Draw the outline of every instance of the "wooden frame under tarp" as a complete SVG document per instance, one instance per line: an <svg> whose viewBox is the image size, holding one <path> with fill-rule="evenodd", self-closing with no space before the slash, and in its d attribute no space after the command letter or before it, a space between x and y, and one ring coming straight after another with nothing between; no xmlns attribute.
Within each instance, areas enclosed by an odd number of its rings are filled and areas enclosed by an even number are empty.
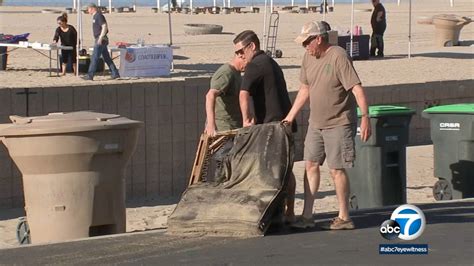
<svg viewBox="0 0 474 266"><path fill-rule="evenodd" d="M219 132L214 136L212 137L205 133L201 135L198 145L196 155L191 173L189 180L188 186L201 182L206 178L208 173L209 159L216 152L223 146L228 139L233 137L237 134L238 130L232 130L226 131Z"/></svg>

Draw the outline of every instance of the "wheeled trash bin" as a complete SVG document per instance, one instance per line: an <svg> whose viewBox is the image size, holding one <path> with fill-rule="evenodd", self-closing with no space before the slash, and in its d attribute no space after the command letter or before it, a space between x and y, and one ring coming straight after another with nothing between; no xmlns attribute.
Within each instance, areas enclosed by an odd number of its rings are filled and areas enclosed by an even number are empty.
<svg viewBox="0 0 474 266"><path fill-rule="evenodd" d="M369 107L369 116L371 123L371 127L372 135L367 142L362 142L360 138L359 126L357 135L355 139L356 151L356 158L354 167L347 169L350 181L350 208L354 209L373 208L377 207L402 204L406 203L406 147L408 143L409 125L412 116L415 112L409 108L400 106L382 105ZM358 112L360 118L360 110Z"/></svg>
<svg viewBox="0 0 474 266"><path fill-rule="evenodd" d="M474 103L468 104L457 104L432 107L424 110L422 114L423 117L430 119L431 131L431 138L433 142L434 152L434 176L440 179L435 184L433 188L433 195L436 200L444 200L468 198L474 197Z"/></svg>
<svg viewBox="0 0 474 266"><path fill-rule="evenodd" d="M139 129L143 122L131 120L115 114L107 114L91 112L73 112L69 113L53 113L45 116L31 117L10 116L11 124L0 127L0 136L14 162L22 173L25 202L25 209L32 243L43 243L61 241L107 234L122 233L126 231L125 198L125 166L132 154L137 142Z"/></svg>

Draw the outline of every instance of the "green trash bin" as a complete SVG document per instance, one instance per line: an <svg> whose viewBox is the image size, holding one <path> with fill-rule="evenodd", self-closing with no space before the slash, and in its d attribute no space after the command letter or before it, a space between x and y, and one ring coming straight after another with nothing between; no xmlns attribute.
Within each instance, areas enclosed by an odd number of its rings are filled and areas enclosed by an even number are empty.
<svg viewBox="0 0 474 266"><path fill-rule="evenodd" d="M443 200L458 199L474 197L474 103L467 104L457 104L432 107L424 110L422 114L423 117L430 119L431 132L431 136L434 146L434 176L439 179L435 184L433 188L433 195L436 200Z"/></svg>
<svg viewBox="0 0 474 266"><path fill-rule="evenodd" d="M406 107L386 105L369 106L369 115L371 123L372 137L366 142L360 141L360 119L358 123L357 135L355 140L356 150L356 158L354 167L347 169L350 181L350 208L354 210L356 209L371 208L393 205L397 205L406 203L406 147L408 143L409 125L412 116L415 112L411 109ZM360 118L360 109L358 112Z"/></svg>

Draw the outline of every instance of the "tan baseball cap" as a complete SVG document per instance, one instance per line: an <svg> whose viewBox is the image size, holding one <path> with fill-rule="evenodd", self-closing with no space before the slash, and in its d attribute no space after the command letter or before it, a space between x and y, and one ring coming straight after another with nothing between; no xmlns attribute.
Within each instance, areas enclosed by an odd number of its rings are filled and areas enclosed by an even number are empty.
<svg viewBox="0 0 474 266"><path fill-rule="evenodd" d="M321 21L311 21L313 22L308 22L304 24L302 28L301 33L295 40L295 42L300 43L302 43L308 39L309 37L324 34L328 32L328 27Z"/></svg>

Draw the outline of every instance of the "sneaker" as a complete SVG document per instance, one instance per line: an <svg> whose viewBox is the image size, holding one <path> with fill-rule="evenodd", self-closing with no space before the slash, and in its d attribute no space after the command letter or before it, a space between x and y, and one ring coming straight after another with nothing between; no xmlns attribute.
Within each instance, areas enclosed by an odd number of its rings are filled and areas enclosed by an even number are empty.
<svg viewBox="0 0 474 266"><path fill-rule="evenodd" d="M300 216L295 222L290 224L290 227L294 228L303 229L314 228L315 226L314 220L311 218L306 218L302 216Z"/></svg>
<svg viewBox="0 0 474 266"><path fill-rule="evenodd" d="M85 76L80 77L81 79L86 80L92 81L94 79L88 75L87 75Z"/></svg>
<svg viewBox="0 0 474 266"><path fill-rule="evenodd" d="M120 75L116 75L118 76L112 76L111 79L113 80L121 78L120 77Z"/></svg>
<svg viewBox="0 0 474 266"><path fill-rule="evenodd" d="M338 217L337 217L335 218L334 218L329 222L325 224L321 225L321 228L327 230L351 230L355 228L355 226L352 220L351 219L345 220L342 219Z"/></svg>

